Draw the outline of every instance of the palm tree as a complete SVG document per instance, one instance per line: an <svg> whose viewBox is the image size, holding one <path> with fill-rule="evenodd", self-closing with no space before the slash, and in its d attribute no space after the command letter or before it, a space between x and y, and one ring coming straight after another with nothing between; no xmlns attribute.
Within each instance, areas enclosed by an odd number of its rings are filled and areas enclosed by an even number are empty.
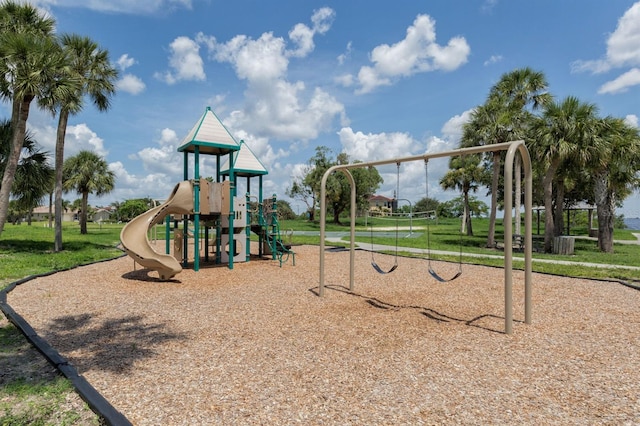
<svg viewBox="0 0 640 426"><path fill-rule="evenodd" d="M576 165L585 166L596 159L603 148L601 144L602 140L597 137L597 109L594 104L582 102L576 98L571 96L566 98L561 102L553 102L546 105L541 117L536 121L534 129L534 139L531 144L533 155L539 165L543 166L545 170L542 181L545 210L545 239L544 248L545 252L551 252L553 237L560 234L561 230L556 228L554 221L554 217L562 216L562 202L554 210L553 195L554 184L563 185L563 179L558 179L558 171L563 162L570 160ZM561 192L565 191L560 187Z"/></svg>
<svg viewBox="0 0 640 426"><path fill-rule="evenodd" d="M85 94L89 97L100 111L106 111L110 105L110 98L115 92L114 82L118 74L116 69L111 65L107 51L100 49L98 45L89 38L73 34L66 34L59 37L67 65L65 74L51 92L49 97L43 99L40 104L54 111L59 111L59 117L57 129L55 155L55 183L54 187L55 223L54 252L62 251L62 207L64 148L68 116L82 111Z"/></svg>
<svg viewBox="0 0 640 426"><path fill-rule="evenodd" d="M32 100L41 98L55 80L62 65L62 56L58 45L53 38L54 19L42 16L34 6L11 1L7 1L0 6L0 76L0 96L12 101L12 113L11 122L13 133L6 167L3 174L0 190L0 233L1 235L7 217L10 195L26 132L26 125Z"/></svg>
<svg viewBox="0 0 640 426"><path fill-rule="evenodd" d="M106 161L96 154L90 151L81 151L75 156L68 158L64 163L63 173L64 177L64 187L65 191L75 191L82 196L82 205L80 215L80 222L81 234L87 234L87 226L88 198L89 194L94 194L100 196L112 191L115 184L115 174L109 169Z"/></svg>
<svg viewBox="0 0 640 426"><path fill-rule="evenodd" d="M478 188L478 183L483 180L484 169L480 164L482 158L478 155L466 155L468 156L452 157L449 162L449 170L440 181L440 185L445 189L456 189L462 192L464 208L462 227L460 232L465 232L466 228L466 235L472 236L473 232L471 218L471 211L469 199L469 192L476 192Z"/></svg>
<svg viewBox="0 0 640 426"><path fill-rule="evenodd" d="M546 92L548 84L543 73L534 71L530 68L522 68L503 74L498 82L492 87L485 103L475 109L471 116L471 120L463 128L462 147L478 145L495 144L524 138L528 131L532 118L532 114L528 107L532 110L550 101L551 97ZM501 159L503 155L499 152L493 152L491 160L492 166L490 219L487 242L487 247L495 247L495 225L497 213ZM520 186L517 180L516 185L516 205L520 206ZM517 162L515 177L520 177L519 161ZM516 214L516 222L519 223L519 214Z"/></svg>
<svg viewBox="0 0 640 426"><path fill-rule="evenodd" d="M609 117L600 120L599 133L602 143L597 145L601 148L595 157L595 161L590 162L591 176L594 182L594 199L597 207L598 227L598 246L601 251L613 254L613 234L615 210L616 205L629 195L633 189L640 186L640 179L637 173L640 168L640 133L637 128L629 126L621 119Z"/></svg>
<svg viewBox="0 0 640 426"><path fill-rule="evenodd" d="M16 170L11 193L15 198L15 207L21 210L30 213L47 193L53 178L53 170L48 163L48 153L40 151L38 144L27 131L23 141L22 154L18 164ZM5 120L0 122L0 174L4 172L8 161L11 141L13 134L11 130L11 124L10 120Z"/></svg>
<svg viewBox="0 0 640 426"><path fill-rule="evenodd" d="M526 127L529 127L531 121L526 112L532 112L537 110L552 101L552 96L547 92L548 84L544 73L534 70L529 67L524 67L505 74L504 74L500 80L491 90L490 96L493 96L505 99L507 103L506 107L513 112L515 116L522 115L524 119L514 121L514 125L519 124L524 127L517 132L518 137L523 137L526 133ZM515 213L515 233L520 235L520 211L522 190L521 189L521 159L519 154L515 159L515 170L514 175L516 180L515 191L514 204L516 208Z"/></svg>
<svg viewBox="0 0 640 426"><path fill-rule="evenodd" d="M506 100L495 96L488 99L486 103L475 108L471 115L471 120L463 126L462 147L501 143L516 139L513 132L514 115L504 107ZM487 247L495 247L495 225L497 213L499 177L500 177L501 152L495 150L491 155L492 172L491 189L491 201L490 218L487 242Z"/></svg>

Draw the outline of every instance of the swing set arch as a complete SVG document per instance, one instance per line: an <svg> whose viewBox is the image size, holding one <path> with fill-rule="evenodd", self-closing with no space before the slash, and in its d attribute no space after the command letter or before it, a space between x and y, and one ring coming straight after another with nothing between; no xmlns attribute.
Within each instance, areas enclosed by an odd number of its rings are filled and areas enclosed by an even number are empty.
<svg viewBox="0 0 640 426"><path fill-rule="evenodd" d="M355 181L349 170L350 169L416 161L420 160L427 161L432 158L438 158L497 151L507 151L504 169L504 206L513 206L513 168L516 153L520 153L524 172L524 213L525 220L524 245L525 298L524 303L525 323L530 324L532 320L532 181L531 157L523 140L509 142L465 148L428 154L368 162L337 165L330 167L324 174L321 181L320 206L320 246L319 285L318 296L323 298L325 290L325 257L326 217L327 210L326 201L326 183L329 176L335 172L340 171L346 176L351 188L350 213L350 258L349 289L354 292L355 286L355 233L356 211L356 192ZM504 225L504 280L505 334L513 334L513 258L512 254L513 218L513 208L505 208Z"/></svg>

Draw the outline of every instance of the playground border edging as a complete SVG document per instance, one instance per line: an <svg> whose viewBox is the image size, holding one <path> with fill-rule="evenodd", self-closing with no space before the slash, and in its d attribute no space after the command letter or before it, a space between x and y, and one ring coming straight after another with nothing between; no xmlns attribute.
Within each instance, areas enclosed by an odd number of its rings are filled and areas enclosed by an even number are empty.
<svg viewBox="0 0 640 426"><path fill-rule="evenodd" d="M29 323L8 304L6 295L18 286L34 279L48 276L60 272L68 271L75 268L114 260L127 255L123 253L122 255L111 259L106 259L79 265L73 267L32 275L12 282L0 291L0 310L10 322L16 326L25 337L47 360L53 366L70 381L79 395L89 406L92 411L104 419L107 425L116 426L128 426L133 424L120 412L81 375L77 371L75 367L34 330Z"/></svg>

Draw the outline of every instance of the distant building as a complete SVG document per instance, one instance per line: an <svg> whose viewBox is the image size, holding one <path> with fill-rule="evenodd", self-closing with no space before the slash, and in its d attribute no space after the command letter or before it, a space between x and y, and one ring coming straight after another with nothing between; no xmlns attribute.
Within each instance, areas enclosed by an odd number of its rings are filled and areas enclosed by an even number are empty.
<svg viewBox="0 0 640 426"><path fill-rule="evenodd" d="M97 209L92 216L92 221L95 222L104 222L110 220L111 215L112 211L110 207L104 207L102 208L97 208Z"/></svg>
<svg viewBox="0 0 640 426"><path fill-rule="evenodd" d="M390 213L397 209L397 200L383 196L379 195L374 195L369 198L369 209L373 211L377 211L385 213Z"/></svg>
<svg viewBox="0 0 640 426"><path fill-rule="evenodd" d="M49 205L45 206L39 206L33 209L32 220L37 221L45 221L49 219ZM78 211L68 209L64 211L62 215L62 222L69 222L77 219Z"/></svg>

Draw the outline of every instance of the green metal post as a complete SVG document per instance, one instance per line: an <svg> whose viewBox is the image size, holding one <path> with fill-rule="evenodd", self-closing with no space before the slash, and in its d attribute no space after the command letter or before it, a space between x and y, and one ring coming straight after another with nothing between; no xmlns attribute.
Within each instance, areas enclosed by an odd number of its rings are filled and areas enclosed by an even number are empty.
<svg viewBox="0 0 640 426"><path fill-rule="evenodd" d="M246 215L246 225L245 229L246 239L246 262L250 261L250 253L251 231L251 214L250 209L246 209L247 214ZM250 200L250 193L247 191L246 196L245 206L249 206Z"/></svg>
<svg viewBox="0 0 640 426"><path fill-rule="evenodd" d="M194 180L193 185L194 207L194 271L199 271L199 238L200 240L199 229L200 210L199 201L200 180L199 167L199 146L195 145L194 170Z"/></svg>

